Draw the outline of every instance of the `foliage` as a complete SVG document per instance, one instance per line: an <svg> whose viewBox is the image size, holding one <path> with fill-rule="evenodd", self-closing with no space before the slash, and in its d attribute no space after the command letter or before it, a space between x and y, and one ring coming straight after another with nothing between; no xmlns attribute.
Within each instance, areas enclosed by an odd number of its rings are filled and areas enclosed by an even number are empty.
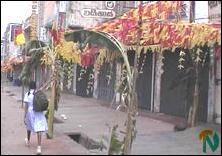
<svg viewBox="0 0 222 156"><path fill-rule="evenodd" d="M59 66L59 71L60 81L63 81L61 84L63 85L63 82L65 81L67 89L70 89L72 80L73 78L73 63L71 62L66 61L68 60L62 60L64 59L60 58L60 62L61 64ZM63 86L61 86L61 89L63 89Z"/></svg>
<svg viewBox="0 0 222 156"><path fill-rule="evenodd" d="M65 60L69 62L80 64L81 63L81 59L80 54L81 52L79 48L79 44L77 43L75 43L71 41L68 42L64 41L55 48L56 53L57 53Z"/></svg>
<svg viewBox="0 0 222 156"><path fill-rule="evenodd" d="M141 10L141 14L142 20L141 29L142 33L140 43L141 46L146 46L155 45L162 49L174 49L178 47L182 47L186 49L191 49L197 46L202 46L205 44L211 46L215 43L221 44L221 33L219 29L214 29L213 25L207 24L199 24L171 21L173 22L166 21L168 18L177 15L181 13L183 9L182 1L161 1L155 4L147 5L142 6ZM111 21L100 24L91 30L108 33L113 36L114 36L125 45L132 46L132 45L136 46L138 43L138 32L139 8L133 9L127 12L122 16Z"/></svg>
<svg viewBox="0 0 222 156"><path fill-rule="evenodd" d="M111 134L111 138L110 147L108 153L110 155L119 154L117 155L122 154L123 142L124 141L120 141L119 138L117 130L118 126L119 125L115 125L112 130Z"/></svg>
<svg viewBox="0 0 222 156"><path fill-rule="evenodd" d="M31 77L31 68L32 70L31 65L29 61L28 63L26 63L22 69L22 71L19 76L19 79L26 85L28 85L30 81Z"/></svg>
<svg viewBox="0 0 222 156"><path fill-rule="evenodd" d="M37 40L33 40L28 42L27 42L25 46L22 50L26 55L31 57L29 61L27 61L23 67L22 71L19 76L19 80L20 79L24 82L22 83L28 84L31 79L31 74L32 70L36 69L37 67L41 65L41 61L40 61L43 55L44 55L42 47L44 47L47 45L41 41Z"/></svg>
<svg viewBox="0 0 222 156"><path fill-rule="evenodd" d="M99 71L101 67L104 63L110 63L114 61L116 59L120 58L120 53L116 52L113 52L109 50L106 48L101 48L99 51L99 53L97 57L95 62L94 67L97 71Z"/></svg>
<svg viewBox="0 0 222 156"><path fill-rule="evenodd" d="M37 40L33 40L28 42L27 42L25 46L22 50L22 52L28 56L32 56L30 55L35 52L36 49L43 47L47 46L46 45L44 42Z"/></svg>
<svg viewBox="0 0 222 156"><path fill-rule="evenodd" d="M38 50L38 51L31 53L31 57L30 59L24 66L21 73L20 74L19 79L20 79L26 84L28 83L31 78L31 74L32 70L37 68L40 64L41 66L41 62L40 60L43 55L43 54L42 50Z"/></svg>

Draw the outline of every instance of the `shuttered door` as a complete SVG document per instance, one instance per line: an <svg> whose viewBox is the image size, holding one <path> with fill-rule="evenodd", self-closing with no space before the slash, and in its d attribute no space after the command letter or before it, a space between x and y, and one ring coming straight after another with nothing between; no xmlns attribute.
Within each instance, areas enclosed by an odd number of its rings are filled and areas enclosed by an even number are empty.
<svg viewBox="0 0 222 156"><path fill-rule="evenodd" d="M172 115L178 116L185 117L187 108L186 109L187 96L186 98L187 88L187 81L184 82L177 85L176 84L177 78L180 79L177 77L181 77L184 75L178 69L179 52L175 53L171 52L166 52L162 55L164 55L163 66L163 71L164 71L161 77L161 89L160 108L160 112L161 112ZM181 76L177 76L181 74L183 75Z"/></svg>
<svg viewBox="0 0 222 156"><path fill-rule="evenodd" d="M194 78L192 76L191 78L184 81L179 82L179 79L186 77L185 70L182 71L178 70L179 51L175 52L166 52L164 53L163 68L164 71L161 77L161 87L160 108L160 112L168 114L187 118L189 108L193 101L194 82ZM201 121L206 121L207 117L208 90L209 70L209 69L208 65L206 65L199 75L200 81L200 90L198 116L198 120ZM185 62L184 64L186 70L187 68L188 62L188 58L185 58Z"/></svg>
<svg viewBox="0 0 222 156"><path fill-rule="evenodd" d="M139 73L137 81L137 94L139 103L138 107L143 109L150 110L151 108L151 92L152 86L151 88L152 78L152 53L148 52L145 54L141 53L141 55L139 61L139 67L138 72L142 72L143 73ZM145 60L144 65L142 69L141 67L143 60ZM145 59L144 58L145 56ZM141 69L143 70L140 70Z"/></svg>
<svg viewBox="0 0 222 156"><path fill-rule="evenodd" d="M93 67L89 67L86 69L86 73L81 76L80 75L81 69L82 69L84 68L78 65L77 66L77 70L76 74L77 72L76 79L76 95L86 97L92 97L93 93L93 89L89 92L87 92L87 90L89 79L90 74L93 74Z"/></svg>
<svg viewBox="0 0 222 156"><path fill-rule="evenodd" d="M116 72L116 63L112 62L111 64L107 63L103 64L100 70L98 77L98 99L103 100L109 102L111 102L113 98L115 92L115 88Z"/></svg>

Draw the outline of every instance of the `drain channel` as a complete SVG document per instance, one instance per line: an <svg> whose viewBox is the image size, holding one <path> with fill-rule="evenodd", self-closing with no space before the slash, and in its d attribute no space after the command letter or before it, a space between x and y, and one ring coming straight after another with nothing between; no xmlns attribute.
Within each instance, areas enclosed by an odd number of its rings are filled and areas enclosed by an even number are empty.
<svg viewBox="0 0 222 156"><path fill-rule="evenodd" d="M81 133L69 133L68 136L73 140L79 144L80 144L85 147L85 148L90 150L94 149L98 149L103 150L101 149L106 148L105 146L97 142L85 135Z"/></svg>

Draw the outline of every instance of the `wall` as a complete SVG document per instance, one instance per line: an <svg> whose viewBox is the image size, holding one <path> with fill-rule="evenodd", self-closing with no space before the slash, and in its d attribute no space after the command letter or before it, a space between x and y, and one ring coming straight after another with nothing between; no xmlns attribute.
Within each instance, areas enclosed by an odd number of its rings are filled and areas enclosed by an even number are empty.
<svg viewBox="0 0 222 156"><path fill-rule="evenodd" d="M5 40L1 41L1 61L5 59L4 45L4 41Z"/></svg>
<svg viewBox="0 0 222 156"><path fill-rule="evenodd" d="M215 88L215 97L216 95L215 99L216 97L215 108L215 116L216 120L215 118L216 123L222 124L221 123L221 57L216 63L216 80L217 82Z"/></svg>
<svg viewBox="0 0 222 156"><path fill-rule="evenodd" d="M56 18L56 12L57 10L56 5L56 1L45 1L43 2L45 3L41 4L44 10L43 19L43 23L41 24L45 25L49 22Z"/></svg>
<svg viewBox="0 0 222 156"><path fill-rule="evenodd" d="M69 4L67 18L67 22L66 20L67 25L73 25L85 27L87 28L92 26L95 25L103 19L90 18L86 18L81 16L81 10L85 8L94 8L101 9L102 7L103 2L101 1L70 1Z"/></svg>
<svg viewBox="0 0 222 156"><path fill-rule="evenodd" d="M17 23L9 23L6 30L4 38L5 38L4 44L5 56L8 58L13 56L17 56L18 54L19 47L17 46L15 46L14 42L15 36L15 32L14 32L16 28L21 24Z"/></svg>
<svg viewBox="0 0 222 156"><path fill-rule="evenodd" d="M212 96L211 99L212 99L210 102L211 106L208 107L212 107L209 116L209 120L215 120L215 122L221 124L221 56L218 58L216 60L214 56L213 55L211 62L212 60L212 66L211 71L212 69L211 76L212 78L210 82L212 86L211 85L210 95ZM208 10L209 22L212 23L217 23L221 24L221 2L219 1L208 1ZM215 54L215 51L213 51L211 52ZM221 54L221 51L220 52Z"/></svg>
<svg viewBox="0 0 222 156"><path fill-rule="evenodd" d="M105 1L70 1L68 4L68 12L66 21L67 25L71 25L82 26L86 28L92 27L98 24L99 23L108 21L113 19L99 18L93 18L83 17L81 14L81 10L85 9L83 8L88 8L99 9L108 10L106 7ZM115 12L116 16L116 17L121 15L125 12L133 7L135 2L134 1L130 2L126 1L117 1L115 2L115 6L112 10Z"/></svg>
<svg viewBox="0 0 222 156"><path fill-rule="evenodd" d="M209 17L210 22L215 23L221 23L221 1L208 1L208 5L209 7L208 11Z"/></svg>

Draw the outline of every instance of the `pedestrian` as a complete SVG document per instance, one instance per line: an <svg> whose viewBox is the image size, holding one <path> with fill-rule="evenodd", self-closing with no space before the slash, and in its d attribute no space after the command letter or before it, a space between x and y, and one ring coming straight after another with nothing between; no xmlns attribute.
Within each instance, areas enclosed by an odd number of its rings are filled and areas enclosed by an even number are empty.
<svg viewBox="0 0 222 156"><path fill-rule="evenodd" d="M45 116L43 112L35 112L33 109L33 104L34 94L36 90L36 83L33 81L31 81L29 85L29 91L25 94L24 98L25 108L24 122L26 126L27 132L27 138L25 138L25 142L28 147L30 146L30 138L31 132L33 133L37 133L38 146L37 147L37 154L41 154L41 138L42 132L46 132L48 129L47 121L46 120Z"/></svg>

